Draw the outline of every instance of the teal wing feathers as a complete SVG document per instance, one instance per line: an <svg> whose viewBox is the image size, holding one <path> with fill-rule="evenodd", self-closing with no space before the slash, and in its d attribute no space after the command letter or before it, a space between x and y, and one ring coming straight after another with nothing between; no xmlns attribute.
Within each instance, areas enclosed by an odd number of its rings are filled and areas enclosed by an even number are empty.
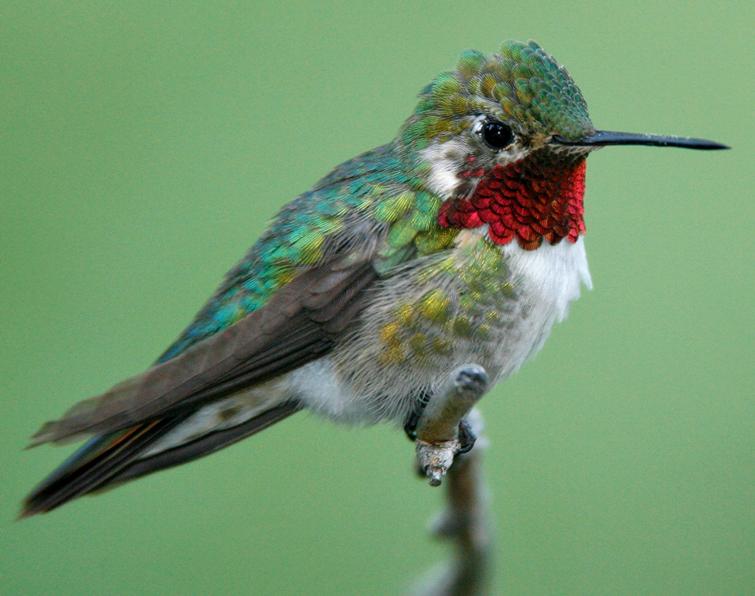
<svg viewBox="0 0 755 596"><path fill-rule="evenodd" d="M265 305L276 292L288 283L303 269L309 269L322 262L327 254L348 249L348 244L360 245L358 235L374 232L370 225L372 213L386 193L401 193L409 181L403 172L392 146L386 145L363 154L337 167L309 191L293 200L281 210L265 233L238 264L228 274L211 299L177 340L163 353L158 362L164 362L180 354L190 346L219 332ZM345 246L338 246L339 240Z"/></svg>

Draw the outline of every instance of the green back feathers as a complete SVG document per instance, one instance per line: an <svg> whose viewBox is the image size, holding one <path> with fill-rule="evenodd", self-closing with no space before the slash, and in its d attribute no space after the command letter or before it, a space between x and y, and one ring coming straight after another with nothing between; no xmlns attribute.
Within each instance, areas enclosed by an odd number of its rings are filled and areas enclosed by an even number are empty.
<svg viewBox="0 0 755 596"><path fill-rule="evenodd" d="M422 91L415 112L402 129L401 140L420 150L434 139L445 141L462 131L469 123L463 116L479 113L490 113L521 133L558 134L568 138L576 138L593 129L584 98L566 70L532 40L528 43L509 41L503 43L499 54L486 55L474 50L465 51L459 59L455 71L442 73Z"/></svg>
<svg viewBox="0 0 755 596"><path fill-rule="evenodd" d="M441 250L451 244L456 232L438 227L437 219L441 202L438 197L422 190L420 181L409 174L397 155L394 145L385 145L341 164L312 189L293 200L280 211L264 234L235 268L229 272L223 283L192 323L159 360L170 360L192 345L230 326L248 314L264 306L273 294L292 280L304 269L318 265L329 250L340 244L366 243L370 234L386 234L386 240L376 257L375 267L381 274L414 255L422 255Z"/></svg>

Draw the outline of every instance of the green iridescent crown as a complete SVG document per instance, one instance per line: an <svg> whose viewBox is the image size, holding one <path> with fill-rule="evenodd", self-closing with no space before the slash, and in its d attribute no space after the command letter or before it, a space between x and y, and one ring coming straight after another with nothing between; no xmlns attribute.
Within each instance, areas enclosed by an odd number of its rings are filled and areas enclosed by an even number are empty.
<svg viewBox="0 0 755 596"><path fill-rule="evenodd" d="M413 115L407 122L402 133L402 139L420 148L432 139L446 140L470 124L459 117L476 113L489 113L506 122L517 132L532 134L557 134L566 138L578 138L594 129L588 114L587 105L580 91L565 68L559 64L535 42L505 41L499 54L486 55L476 50L462 52L455 71L441 73L420 93L420 100Z"/></svg>

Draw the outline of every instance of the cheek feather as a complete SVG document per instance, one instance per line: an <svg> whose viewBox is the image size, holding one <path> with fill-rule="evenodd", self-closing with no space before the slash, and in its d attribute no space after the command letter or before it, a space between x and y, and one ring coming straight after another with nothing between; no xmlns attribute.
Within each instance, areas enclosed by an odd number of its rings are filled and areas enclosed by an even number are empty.
<svg viewBox="0 0 755 596"><path fill-rule="evenodd" d="M531 157L507 166L497 165L487 172L477 185L472 195L467 198L447 200L441 207L438 222L443 227L472 228L488 224L488 237L496 244L507 244L516 239L520 246L528 251L538 248L544 240L553 245L557 244L564 238L573 243L585 232L583 204L586 163L584 159L571 163L540 160Z"/></svg>

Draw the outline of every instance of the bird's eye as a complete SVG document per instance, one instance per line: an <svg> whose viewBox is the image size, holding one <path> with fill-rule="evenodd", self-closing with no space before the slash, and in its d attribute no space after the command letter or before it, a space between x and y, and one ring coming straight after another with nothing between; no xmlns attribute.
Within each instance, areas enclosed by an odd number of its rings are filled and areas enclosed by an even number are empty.
<svg viewBox="0 0 755 596"><path fill-rule="evenodd" d="M481 133L484 140L491 148L498 150L511 145L514 141L514 134L511 128L502 122L495 120L488 120L482 125Z"/></svg>

